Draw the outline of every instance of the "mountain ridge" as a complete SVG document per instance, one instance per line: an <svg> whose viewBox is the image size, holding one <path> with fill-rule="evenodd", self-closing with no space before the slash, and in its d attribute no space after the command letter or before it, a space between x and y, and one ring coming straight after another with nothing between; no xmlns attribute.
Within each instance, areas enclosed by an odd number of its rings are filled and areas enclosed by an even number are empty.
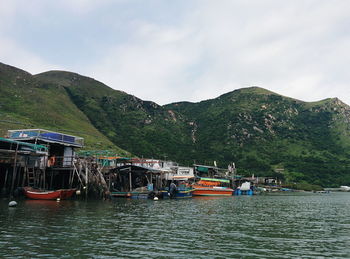
<svg viewBox="0 0 350 259"><path fill-rule="evenodd" d="M61 123L46 119L34 119L35 125L42 125L46 127L58 126L72 130L78 129L96 133L107 144L95 145L92 137L88 142L90 148L98 147L105 148L109 147L130 152L138 156L161 158L175 160L188 166L196 162L212 164L216 161L222 168L230 162L235 162L239 173L245 175L249 174L278 176L289 182L304 182L322 185L350 184L350 107L337 98L328 98L315 102L306 102L281 95L260 87L250 87L237 89L214 98L197 102L177 102L164 105L159 105L151 101L144 101L137 97L112 88L92 78L67 71L50 71L34 75L18 70L0 64L0 78L2 101L14 104L0 106L0 112L8 116L31 122L33 117L41 117L36 114L40 109L35 108L37 104L30 102L35 107L27 112L22 109L23 102L18 102L15 92L31 95L24 91L25 87L33 91L32 99L40 99L40 94L46 94L48 99L42 100L48 107L48 113L55 117L55 108L65 114L59 118ZM60 99L68 107L67 111L61 109ZM0 128L4 131L8 124L0 123ZM74 114L77 114L79 123L75 122Z"/></svg>

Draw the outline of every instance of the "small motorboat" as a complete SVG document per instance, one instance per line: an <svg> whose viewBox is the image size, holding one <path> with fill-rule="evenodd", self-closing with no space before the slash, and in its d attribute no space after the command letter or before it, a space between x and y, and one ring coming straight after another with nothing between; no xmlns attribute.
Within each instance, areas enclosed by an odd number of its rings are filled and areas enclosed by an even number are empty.
<svg viewBox="0 0 350 259"><path fill-rule="evenodd" d="M162 198L173 198L177 199L186 198L192 198L192 194L194 190L195 189L189 188L187 187L183 188L180 187L175 190L174 193L172 193L168 190L163 190L161 191L162 195Z"/></svg>
<svg viewBox="0 0 350 259"><path fill-rule="evenodd" d="M31 187L24 187L23 189L26 197L32 199L47 200L66 199L70 198L76 191L76 189L66 189L50 190L52 191L45 190L35 189Z"/></svg>
<svg viewBox="0 0 350 259"><path fill-rule="evenodd" d="M200 181L192 185L194 189L193 194L195 196L232 196L234 190L233 189L226 186L224 185L229 185L230 181L227 179L206 178L205 178L201 178Z"/></svg>
<svg viewBox="0 0 350 259"><path fill-rule="evenodd" d="M340 186L340 190L342 191L346 191L346 192L350 191L350 187L348 186Z"/></svg>
<svg viewBox="0 0 350 259"><path fill-rule="evenodd" d="M189 178L193 178L194 177L181 176L177 177L175 176L168 187L164 188L161 192L163 198L179 199L184 198L192 198L192 193L194 190L188 182Z"/></svg>

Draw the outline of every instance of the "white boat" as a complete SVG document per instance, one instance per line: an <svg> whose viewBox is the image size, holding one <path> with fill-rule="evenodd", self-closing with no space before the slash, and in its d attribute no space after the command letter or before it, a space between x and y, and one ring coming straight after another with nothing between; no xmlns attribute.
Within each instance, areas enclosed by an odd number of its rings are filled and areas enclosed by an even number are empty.
<svg viewBox="0 0 350 259"><path fill-rule="evenodd" d="M245 182L241 184L240 189L242 191L247 191L251 189L251 183L249 182Z"/></svg>
<svg viewBox="0 0 350 259"><path fill-rule="evenodd" d="M343 191L350 191L350 187L348 186L340 186L340 190Z"/></svg>

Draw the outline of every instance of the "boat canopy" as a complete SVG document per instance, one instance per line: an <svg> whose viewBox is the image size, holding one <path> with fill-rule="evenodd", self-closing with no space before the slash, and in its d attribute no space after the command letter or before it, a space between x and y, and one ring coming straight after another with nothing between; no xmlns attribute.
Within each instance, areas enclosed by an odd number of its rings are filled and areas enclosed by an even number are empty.
<svg viewBox="0 0 350 259"><path fill-rule="evenodd" d="M200 165L194 164L194 168L195 167L197 171L205 173L208 173L210 169L211 170L219 170L221 169L215 166Z"/></svg>
<svg viewBox="0 0 350 259"><path fill-rule="evenodd" d="M211 178L207 178L201 177L200 180L206 181L221 182L226 183L230 183L230 180L226 179L221 179Z"/></svg>
<svg viewBox="0 0 350 259"><path fill-rule="evenodd" d="M183 181L188 180L193 178L195 177L191 175L185 176L187 175L175 175L174 177L173 175L173 180L185 180Z"/></svg>
<svg viewBox="0 0 350 259"><path fill-rule="evenodd" d="M208 168L208 167L201 166L197 166L196 169L200 172L207 173L209 169Z"/></svg>
<svg viewBox="0 0 350 259"><path fill-rule="evenodd" d="M127 173L131 172L132 173L151 173L160 174L164 173L164 170L160 170L152 168L140 166L132 165L122 165L124 166L117 167L111 170L111 172Z"/></svg>
<svg viewBox="0 0 350 259"><path fill-rule="evenodd" d="M19 141L11 140L12 139L2 138L0 136L0 148L4 149L15 150L18 144L18 150L23 151L40 152L48 152L48 148L46 146L37 144L33 144Z"/></svg>

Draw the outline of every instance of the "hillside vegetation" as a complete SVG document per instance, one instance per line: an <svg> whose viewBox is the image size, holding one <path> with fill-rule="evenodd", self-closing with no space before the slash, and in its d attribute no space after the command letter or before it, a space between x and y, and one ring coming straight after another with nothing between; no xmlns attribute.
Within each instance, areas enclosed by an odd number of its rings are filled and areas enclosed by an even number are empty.
<svg viewBox="0 0 350 259"><path fill-rule="evenodd" d="M244 88L227 93L217 98L196 103L182 102L161 106L149 101L145 101L121 91L113 90L99 81L70 72L51 71L33 76L21 70L2 64L0 68L0 110L2 117L0 127L2 131L11 128L21 128L25 125L62 131L69 130L85 138L89 149L112 149L122 153L126 150L137 156L172 159L186 165L197 163L213 164L215 160L220 167L226 167L228 163L235 162L239 174L248 175L264 175L277 176L291 183L309 183L325 186L337 186L341 184L350 184L350 107L336 98L323 100L319 102L309 103L285 97L258 87Z"/></svg>
<svg viewBox="0 0 350 259"><path fill-rule="evenodd" d="M1 136L4 136L9 129L40 128L67 133L68 134L84 137L87 149L107 149L122 154L127 154L127 152L118 147L94 127L91 123L88 118L71 100L65 89L60 85L41 81L27 72L0 63L0 113L1 117L0 122L0 128Z"/></svg>

